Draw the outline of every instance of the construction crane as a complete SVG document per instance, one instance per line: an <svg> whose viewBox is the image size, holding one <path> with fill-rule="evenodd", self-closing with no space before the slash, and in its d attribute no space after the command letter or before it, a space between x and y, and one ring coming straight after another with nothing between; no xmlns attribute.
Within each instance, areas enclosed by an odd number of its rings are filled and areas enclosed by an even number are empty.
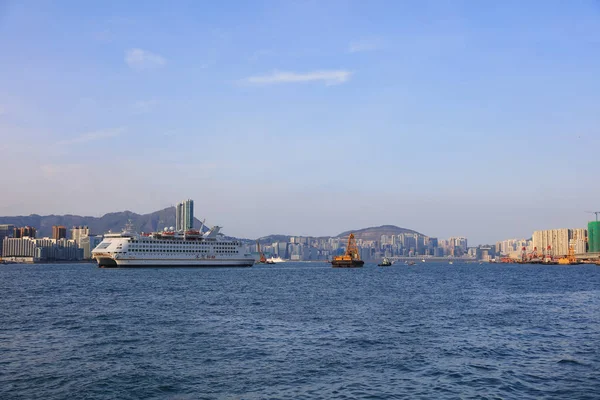
<svg viewBox="0 0 600 400"><path fill-rule="evenodd" d="M586 213L595 214L596 220L597 223L598 221L598 216L600 213L600 211L586 211Z"/></svg>
<svg viewBox="0 0 600 400"><path fill-rule="evenodd" d="M562 265L573 265L578 264L575 254L575 247L577 240L577 232L574 232L573 238L569 241L568 253L566 257L563 257L558 260L558 263Z"/></svg>
<svg viewBox="0 0 600 400"><path fill-rule="evenodd" d="M552 247L549 245L548 244L544 260L544 262L548 263L553 261Z"/></svg>
<svg viewBox="0 0 600 400"><path fill-rule="evenodd" d="M263 263L263 264L267 262L266 258L264 254L260 249L260 245L258 239L257 242L257 250L260 255L260 258L259 263Z"/></svg>

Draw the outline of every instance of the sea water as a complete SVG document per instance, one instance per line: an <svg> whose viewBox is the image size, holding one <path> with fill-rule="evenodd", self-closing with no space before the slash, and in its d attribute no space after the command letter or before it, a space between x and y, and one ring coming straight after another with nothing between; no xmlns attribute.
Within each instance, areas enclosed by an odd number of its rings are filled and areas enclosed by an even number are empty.
<svg viewBox="0 0 600 400"><path fill-rule="evenodd" d="M0 399L292 399L497 398L536 399L540 398L579 399L600 397L600 266L471 265L456 262L378 267L373 263L357 269L335 269L324 263L288 263L247 268L209 269L98 269L92 264L0 265Z"/></svg>

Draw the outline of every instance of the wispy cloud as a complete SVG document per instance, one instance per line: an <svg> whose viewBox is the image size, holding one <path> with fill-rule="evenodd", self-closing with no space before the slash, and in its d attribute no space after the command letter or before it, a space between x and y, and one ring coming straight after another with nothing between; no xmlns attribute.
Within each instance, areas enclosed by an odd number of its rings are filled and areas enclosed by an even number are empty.
<svg viewBox="0 0 600 400"><path fill-rule="evenodd" d="M113 138L120 136L124 132L126 128L120 127L118 128L90 132L68 139L62 140L56 143L58 145L66 145L83 143L97 140Z"/></svg>
<svg viewBox="0 0 600 400"><path fill-rule="evenodd" d="M135 48L126 51L125 56L125 61L130 68L138 70L147 69L153 69L163 67L166 63L166 59L159 55L143 49Z"/></svg>
<svg viewBox="0 0 600 400"><path fill-rule="evenodd" d="M383 41L379 38L370 38L368 39L364 39L356 41L350 43L348 48L348 52L353 53L371 51L383 49L384 45Z"/></svg>
<svg viewBox="0 0 600 400"><path fill-rule="evenodd" d="M159 104L158 100L154 99L151 99L147 100L141 100L134 103L132 107L133 107L133 112L136 114L145 114L150 112Z"/></svg>
<svg viewBox="0 0 600 400"><path fill-rule="evenodd" d="M268 75L249 77L243 80L246 83L262 85L289 83L303 83L308 82L321 81L328 85L332 85L345 83L350 79L352 72L344 70L323 70L317 71L303 73L274 71L274 72Z"/></svg>

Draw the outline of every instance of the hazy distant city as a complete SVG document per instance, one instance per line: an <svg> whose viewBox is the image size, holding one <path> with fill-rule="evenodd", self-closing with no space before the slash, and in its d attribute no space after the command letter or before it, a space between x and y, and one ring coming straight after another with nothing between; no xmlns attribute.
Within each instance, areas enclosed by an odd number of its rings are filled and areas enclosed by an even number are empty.
<svg viewBox="0 0 600 400"><path fill-rule="evenodd" d="M261 252L268 256L290 261L326 261L345 252L348 234L354 233L361 260L374 261L384 258L400 260L417 259L424 261L439 261L449 259L459 259L467 261L496 262L516 262L538 260L552 260L568 256L570 249L580 259L597 259L600 254L600 221L590 221L587 228L567 228L534 231L531 238L516 238L503 240L489 245L469 246L468 238L458 236L445 239L429 236L405 228L389 225L359 229L352 232L345 232L335 237L273 235L256 239L243 239L246 244L246 251L255 255L258 261ZM103 240L105 232L94 232L87 226L71 226L53 225L51 236L38 237L38 226L17 226L5 223L0 225L0 253L4 262L21 262L26 263L60 261L80 261L93 259L91 251ZM190 199L181 202L172 210L175 215L175 226L156 226L158 230L167 229L183 231L193 228L198 223L194 216L194 201ZM199 229L207 229L201 224ZM124 227L126 221L121 221Z"/></svg>

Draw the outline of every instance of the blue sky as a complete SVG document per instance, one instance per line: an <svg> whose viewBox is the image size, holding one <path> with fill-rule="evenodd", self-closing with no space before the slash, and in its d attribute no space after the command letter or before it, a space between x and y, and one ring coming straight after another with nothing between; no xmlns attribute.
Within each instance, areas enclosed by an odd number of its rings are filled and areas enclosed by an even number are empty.
<svg viewBox="0 0 600 400"><path fill-rule="evenodd" d="M473 244L529 235L536 229L584 226L591 215L584 212L600 210L599 168L600 160L600 3L596 1L489 1L294 1L154 2L0 1L0 147L5 172L0 176L0 215L67 213L95 215L128 209L143 214L193 197L198 216L236 236L256 237L273 233L331 236L345 230L390 223L442 238L454 235L467 236Z"/></svg>

